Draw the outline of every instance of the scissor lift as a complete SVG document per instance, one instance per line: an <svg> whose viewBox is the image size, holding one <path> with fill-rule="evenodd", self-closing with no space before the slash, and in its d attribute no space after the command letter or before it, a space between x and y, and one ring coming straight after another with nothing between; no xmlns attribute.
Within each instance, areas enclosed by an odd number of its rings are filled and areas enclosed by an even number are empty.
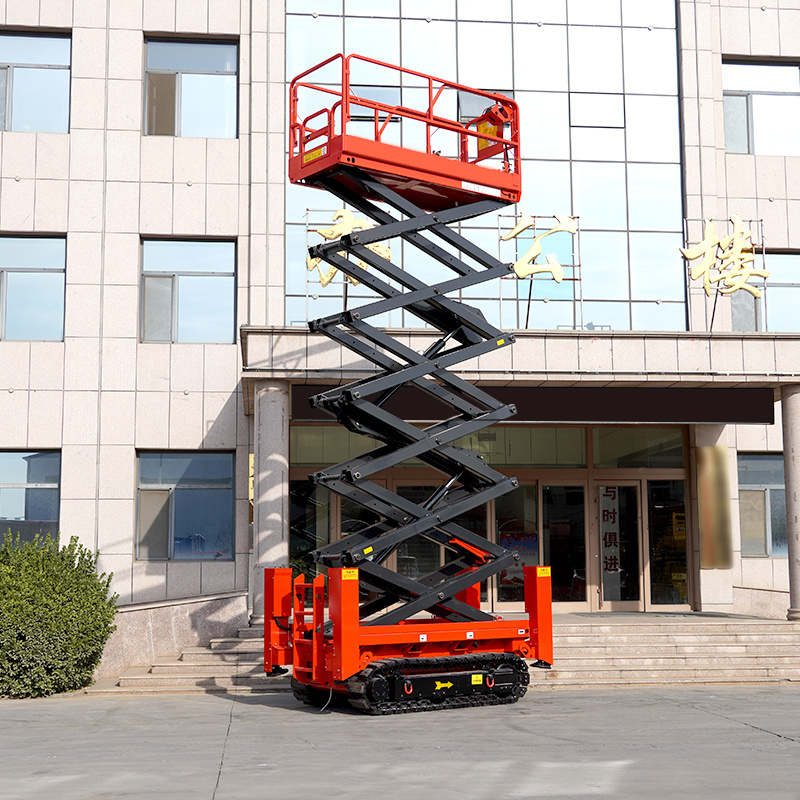
<svg viewBox="0 0 800 800"><path fill-rule="evenodd" d="M286 568L266 570L265 668L268 673L292 663L295 695L309 703L323 704L336 693L367 713L387 713L515 702L525 693L529 678L526 659L546 668L552 663L551 589L548 567L525 567L526 620L504 620L480 609L480 583L508 568L520 557L457 524L459 516L515 488L519 483L488 466L481 456L452 442L512 416L517 410L449 371L450 367L512 345L515 339L489 323L478 309L449 298L450 294L507 275L514 270L451 229L450 224L496 210L520 199L519 112L512 100L355 55L335 56L297 77L290 87L291 143L289 180L326 190L377 225L310 248L308 258L321 259L383 298L309 323L309 327L357 353L378 368L367 378L317 394L310 401L350 430L381 442L375 450L310 475L309 480L369 509L379 521L311 553L314 561L328 570L327 600L323 574L309 583ZM368 99L352 85L353 72L363 64L396 74L397 87L411 81L428 89L426 108L418 109ZM372 481L373 475L415 458L446 476L442 485L422 503L414 503ZM452 278L430 286L368 247L397 236L454 273ZM385 403L402 387L411 385L452 408L452 416L422 429L388 411ZM403 308L441 334L422 354L373 324L376 315ZM412 578L389 567L398 548L418 536L442 546L447 556L437 570ZM486 110L476 118L460 121L437 114L437 103L458 91L478 97ZM424 150L412 150L385 142L388 125L397 119L425 127ZM433 149L442 133L458 144L447 157ZM302 118L299 109L308 95L326 102ZM338 84L328 82L335 67Z"/></svg>

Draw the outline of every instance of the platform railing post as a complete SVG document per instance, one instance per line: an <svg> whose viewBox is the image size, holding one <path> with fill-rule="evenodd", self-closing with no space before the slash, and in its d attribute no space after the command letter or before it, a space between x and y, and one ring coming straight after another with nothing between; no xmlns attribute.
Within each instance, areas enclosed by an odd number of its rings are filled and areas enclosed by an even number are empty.
<svg viewBox="0 0 800 800"><path fill-rule="evenodd" d="M359 624L359 584L357 568L347 568L335 569L328 570L329 580L329 612L333 627L332 671L334 680L345 680L360 669Z"/></svg>
<svg viewBox="0 0 800 800"><path fill-rule="evenodd" d="M292 663L292 646L289 634L289 621L292 611L292 568L266 568L264 572L264 612L265 616L264 635L264 669L267 674L272 673L274 667Z"/></svg>
<svg viewBox="0 0 800 800"><path fill-rule="evenodd" d="M524 566L524 586L526 611L529 617L531 643L534 648L534 656L537 660L551 666L553 661L552 589L551 584L551 568L546 566Z"/></svg>

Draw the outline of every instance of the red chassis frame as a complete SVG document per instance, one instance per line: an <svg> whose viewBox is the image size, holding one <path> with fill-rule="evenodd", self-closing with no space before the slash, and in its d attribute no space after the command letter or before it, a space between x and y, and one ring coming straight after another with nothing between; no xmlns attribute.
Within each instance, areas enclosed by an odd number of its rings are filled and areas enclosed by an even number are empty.
<svg viewBox="0 0 800 800"><path fill-rule="evenodd" d="M526 619L508 620L498 617L492 621L455 623L436 618L407 620L395 625L366 625L359 622L359 585L357 568L329 569L327 609L332 626L331 635L326 635L325 576L319 575L309 584L302 574L292 581L292 568L265 569L265 626L264 669L269 675L275 666L292 665L294 676L300 683L326 689L333 688L364 668L372 661L393 658L442 657L478 653L514 653L525 659L553 663L551 580L549 567L524 567ZM479 587L472 587L460 599L479 603ZM305 596L309 588L313 594L311 608L306 607Z"/></svg>
<svg viewBox="0 0 800 800"><path fill-rule="evenodd" d="M290 86L290 143L289 176L292 183L312 183L315 176L333 171L341 165L358 167L426 210L435 211L492 196L514 203L521 197L519 112L517 104L506 96L472 88L362 56L337 54L295 77ZM365 64L382 70L399 86L411 80L428 99L424 109L393 105L360 96L361 87L351 85L352 73ZM437 112L444 104L442 98L453 92L462 92L484 99L487 109L479 116L462 123ZM403 120L425 126L425 151L400 147L386 142L389 123ZM448 132L458 138L458 153L455 157L442 156L436 149L436 132ZM332 78L336 61L341 61L341 73ZM310 112L301 118L300 104L310 106Z"/></svg>

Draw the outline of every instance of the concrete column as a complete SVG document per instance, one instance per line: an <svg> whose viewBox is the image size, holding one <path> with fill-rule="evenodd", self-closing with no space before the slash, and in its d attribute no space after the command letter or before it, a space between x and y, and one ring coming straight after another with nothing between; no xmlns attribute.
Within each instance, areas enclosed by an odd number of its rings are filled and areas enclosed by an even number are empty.
<svg viewBox="0 0 800 800"><path fill-rule="evenodd" d="M792 385L781 388L784 463L787 518L788 557L790 604L787 615L788 620L800 620L800 385Z"/></svg>
<svg viewBox="0 0 800 800"><path fill-rule="evenodd" d="M263 570L267 567L286 567L289 563L289 431L290 405L289 383L282 381L265 380L256 385L254 403L254 488L253 569L250 577L251 609L251 625L264 623Z"/></svg>

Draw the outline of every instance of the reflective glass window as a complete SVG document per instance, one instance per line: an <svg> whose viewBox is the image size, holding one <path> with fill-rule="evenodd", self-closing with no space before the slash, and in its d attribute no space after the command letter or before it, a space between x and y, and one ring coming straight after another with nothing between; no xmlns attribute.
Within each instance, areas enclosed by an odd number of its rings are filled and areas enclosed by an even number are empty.
<svg viewBox="0 0 800 800"><path fill-rule="evenodd" d="M752 112L752 128L753 150L756 154L794 156L800 155L800 95L787 96L775 95L755 95L750 97L750 105Z"/></svg>
<svg viewBox="0 0 800 800"><path fill-rule="evenodd" d="M137 556L138 560L229 560L233 558L234 507L233 494L233 453L163 453L139 453Z"/></svg>
<svg viewBox="0 0 800 800"><path fill-rule="evenodd" d="M800 67L776 64L722 64L725 122L726 151L741 153L745 152L764 155L800 155L800 144L797 133L800 128Z"/></svg>
<svg viewBox="0 0 800 800"><path fill-rule="evenodd" d="M685 279L682 259L675 256L682 244L682 235L677 233L630 233L631 296L635 300L683 300L685 296Z"/></svg>
<svg viewBox="0 0 800 800"><path fill-rule="evenodd" d="M19 536L21 542L33 541L36 535L43 537L49 534L54 538L58 538L59 526L60 452L6 451L0 453L0 538L8 532L15 538Z"/></svg>
<svg viewBox="0 0 800 800"><path fill-rule="evenodd" d="M679 165L655 164L627 164L629 221L631 230L672 231L680 231L682 226L681 205L681 177Z"/></svg>
<svg viewBox="0 0 800 800"><path fill-rule="evenodd" d="M602 159L609 161L625 161L625 139L623 130L608 128L590 128L572 127L571 132L572 156L573 160L582 160L595 161Z"/></svg>
<svg viewBox="0 0 800 800"><path fill-rule="evenodd" d="M3 35L0 39L0 104L1 108L0 129L17 131L66 133L69 128L70 75L70 60L71 40L66 37L58 37Z"/></svg>
<svg viewBox="0 0 800 800"><path fill-rule="evenodd" d="M400 20L379 18L371 19L357 17L349 18L345 19L344 35L345 53L351 53L395 65L400 63ZM350 82L356 85L365 84L394 85L399 82L399 73L358 59L351 59L350 64ZM318 56L317 61L324 60Z"/></svg>
<svg viewBox="0 0 800 800"><path fill-rule="evenodd" d="M567 0L567 6L568 20L570 24L593 25L600 26L607 25L616 26L620 25L620 5L619 0Z"/></svg>
<svg viewBox="0 0 800 800"><path fill-rule="evenodd" d="M454 22L429 21L412 19L401 20L402 62L403 67L444 79L456 74L456 26ZM424 79L411 76L403 76L403 83L407 85L423 84Z"/></svg>
<svg viewBox="0 0 800 800"><path fill-rule="evenodd" d="M678 101L675 97L637 96L629 96L625 98L627 158L632 161L667 162L679 163L680 158L679 121Z"/></svg>
<svg viewBox="0 0 800 800"><path fill-rule="evenodd" d="M566 93L546 92L516 92L515 97L520 109L520 126L524 134L524 152L527 157L539 159L568 159L570 152L568 103Z"/></svg>
<svg viewBox="0 0 800 800"><path fill-rule="evenodd" d="M65 274L66 243L64 239L30 237L0 237L0 340L54 341L63 340L64 322Z"/></svg>
<svg viewBox="0 0 800 800"><path fill-rule="evenodd" d="M568 87L567 27L560 25L513 25L514 56L514 90L566 91Z"/></svg>
<svg viewBox="0 0 800 800"><path fill-rule="evenodd" d="M573 126L612 127L621 128L625 127L625 118L624 99L622 95L605 94L577 93L573 92L570 96L570 121Z"/></svg>
<svg viewBox="0 0 800 800"><path fill-rule="evenodd" d="M675 31L641 28L623 30L624 66L625 93L660 95L676 95L678 90L677 45Z"/></svg>
<svg viewBox="0 0 800 800"><path fill-rule="evenodd" d="M237 138L238 45L233 44L198 42L149 41L146 44L146 66L145 133L149 135L165 135L200 138Z"/></svg>
<svg viewBox="0 0 800 800"><path fill-rule="evenodd" d="M373 0L345 0L345 7L344 12L348 15L358 15L372 17L398 17L400 12L400 0L382 0L378 4Z"/></svg>
<svg viewBox="0 0 800 800"><path fill-rule="evenodd" d="M514 22L543 23L553 23L562 24L566 23L566 0L513 0L513 16Z"/></svg>
<svg viewBox="0 0 800 800"><path fill-rule="evenodd" d="M640 27L659 27L672 28L676 26L675 5L674 0L649 0L645 3L640 0L622 0L622 22L623 26Z"/></svg>
<svg viewBox="0 0 800 800"><path fill-rule="evenodd" d="M458 24L458 82L469 87L499 91L511 89L513 84L512 73L512 40L510 24L492 23L463 22ZM487 43L490 43L490 57L480 57L477 55L487 53ZM480 4L487 8L485 3Z"/></svg>
<svg viewBox="0 0 800 800"><path fill-rule="evenodd" d="M520 206L530 213L536 215L570 214L572 209L570 165L568 161L522 161L522 182L523 190Z"/></svg>
<svg viewBox="0 0 800 800"><path fill-rule="evenodd" d="M684 302L652 302L635 302L631 304L632 329L638 331L683 331L687 329L687 317L686 306Z"/></svg>
<svg viewBox="0 0 800 800"><path fill-rule="evenodd" d="M287 41L292 43L287 47L286 58L287 79L289 80L326 59L328 55L344 52L343 35L343 21L342 17L318 16L300 16L288 15L287 20ZM340 82L342 71L341 63L337 61L314 73L314 79L321 82Z"/></svg>
<svg viewBox="0 0 800 800"><path fill-rule="evenodd" d="M739 504L742 545L742 556L759 556L786 557L788 553L786 523L786 507L784 481L784 463L783 454L764 454L738 453Z"/></svg>
<svg viewBox="0 0 800 800"><path fill-rule="evenodd" d="M649 428L637 426L617 427L607 427L601 426L593 428L595 468L684 468L684 448L682 430L674 428Z"/></svg>
<svg viewBox="0 0 800 800"><path fill-rule="evenodd" d="M569 69L570 91L577 92L619 93L623 91L622 49L621 30L612 28L571 26L569 30ZM602 58L598 58L598 54L602 54Z"/></svg>
<svg viewBox="0 0 800 800"><path fill-rule="evenodd" d="M589 300L583 303L584 329L589 330L607 331L612 330L630 330L631 326L630 317L630 304L623 302L595 301Z"/></svg>
<svg viewBox="0 0 800 800"><path fill-rule="evenodd" d="M458 15L460 20L488 21L511 21L511 0L495 0L489 4L483 0L458 0L457 5Z"/></svg>
<svg viewBox="0 0 800 800"><path fill-rule="evenodd" d="M229 343L235 341L235 270L236 254L235 243L169 240L147 240L142 244L142 341Z"/></svg>
<svg viewBox="0 0 800 800"><path fill-rule="evenodd" d="M594 299L622 300L629 298L628 273L628 246L627 235L623 232L586 232L581 234L581 271L582 293L585 298Z"/></svg>
<svg viewBox="0 0 800 800"><path fill-rule="evenodd" d="M456 15L456 0L402 0L402 16L404 19L413 18L420 18L425 19L429 17L435 19L445 19L454 20Z"/></svg>
<svg viewBox="0 0 800 800"><path fill-rule="evenodd" d="M741 94L727 94L723 96L725 136L725 146L727 151L733 153L749 153L750 146L748 100L747 95Z"/></svg>
<svg viewBox="0 0 800 800"><path fill-rule="evenodd" d="M625 166L621 164L605 163L577 162L572 165L574 203L574 212L581 217L581 226L583 230L598 229L625 230L627 226L627 204L625 174Z"/></svg>

